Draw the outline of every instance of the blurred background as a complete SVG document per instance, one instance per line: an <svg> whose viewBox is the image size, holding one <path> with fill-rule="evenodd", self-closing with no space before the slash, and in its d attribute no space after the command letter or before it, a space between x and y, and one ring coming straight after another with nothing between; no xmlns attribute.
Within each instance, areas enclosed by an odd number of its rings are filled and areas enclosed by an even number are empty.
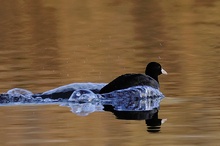
<svg viewBox="0 0 220 146"><path fill-rule="evenodd" d="M9 89L17 87L26 89L36 92L42 92L55 87L75 82L109 82L116 77L122 74L131 72L138 73L143 73L148 62L155 61L161 63L163 67L169 74L168 76L160 76L161 87L168 96L180 96L220 95L219 87L220 59L220 19L219 15L220 11L220 2L216 0L189 0L179 1L175 0L167 1L154 0L150 1L138 0L121 1L115 0L104 1L98 0L93 1L49 0L33 0L29 1L9 0L1 0L0 11L0 76L0 92L5 92Z"/></svg>
<svg viewBox="0 0 220 146"><path fill-rule="evenodd" d="M147 64L151 61L159 62L169 74L159 76L162 91L166 97L162 103L162 117L168 117L168 122L163 129L169 136L160 135L158 139L151 135L147 141L152 144L157 144L161 142L175 145L184 143L189 146L191 141L195 144L216 144L220 138L214 136L219 135L218 129L219 125L219 116L220 78L220 1L214 0L130 0L123 1L119 0L51 0L0 0L0 93L4 93L13 88L24 88L35 93L44 91L71 83L88 82L107 83L123 73L143 73ZM122 121L112 121L113 117L105 113L95 114L84 119L72 115L67 109L56 106L11 107L11 108L2 107L0 115L6 117L1 121L2 129L2 140L9 141L13 139L21 142L25 138L32 141L25 141L21 144L36 143L35 139L45 137L61 139L61 143L76 135L75 130L79 135L94 136L90 139L86 139L86 143L91 140L96 144L102 138L101 144L106 143L108 138L113 136L113 145L120 143L121 139L114 139L113 135L124 134L124 139L130 139L130 144L146 145L145 138L140 132L144 126L134 122L130 125L123 124L124 128L121 132L117 127L121 125ZM30 132L34 129L27 129L26 125L33 126L39 134L25 135L28 131ZM91 125L95 125L91 131L79 131L85 128L89 128L88 121ZM3 127L11 127L11 133L17 132L20 136L6 133L9 129ZM27 121L30 117L38 119L37 122ZM64 125L70 121L75 121L74 125ZM180 100L191 99L187 102L179 103ZM62 118L58 118L56 113L62 113ZM173 104L174 99L178 99L178 104ZM67 134L63 129L70 130ZM98 129L98 133L92 135ZM110 125L114 122L116 126ZM96 119L99 119L98 126ZM204 137L203 132L207 133Z"/></svg>

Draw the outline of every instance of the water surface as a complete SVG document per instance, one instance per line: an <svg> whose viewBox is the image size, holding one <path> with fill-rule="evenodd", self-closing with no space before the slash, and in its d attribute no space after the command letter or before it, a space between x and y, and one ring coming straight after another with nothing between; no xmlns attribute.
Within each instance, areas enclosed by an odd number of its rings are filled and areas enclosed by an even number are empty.
<svg viewBox="0 0 220 146"><path fill-rule="evenodd" d="M166 96L161 103L159 117L168 119L162 126L160 132L155 134L148 133L145 121L125 120L118 120L111 112L96 112L84 117L78 116L70 112L70 108L54 105L0 106L0 112L1 120L0 145L71 145L75 144L80 145L157 145L219 145L219 126L220 114L219 103L220 93L219 89L220 69L219 59L220 51L220 16L220 2L215 0L194 0L178 1L174 0L168 1L153 0L147 1L102 1L98 0L92 1L84 1L54 0L22 1L17 0L13 1L1 1L0 12L0 57L0 93L4 93L13 88L24 88L35 93L43 92L65 84L82 82L107 83L119 75L130 72L143 73L147 63L151 61L160 62L169 75L159 77L162 93Z"/></svg>

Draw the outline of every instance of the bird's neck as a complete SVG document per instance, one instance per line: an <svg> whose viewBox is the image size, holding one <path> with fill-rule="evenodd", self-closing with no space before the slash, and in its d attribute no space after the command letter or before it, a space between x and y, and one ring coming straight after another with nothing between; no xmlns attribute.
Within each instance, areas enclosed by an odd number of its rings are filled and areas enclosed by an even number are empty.
<svg viewBox="0 0 220 146"><path fill-rule="evenodd" d="M159 75L155 75L148 73L145 74L151 77L159 83L158 76Z"/></svg>

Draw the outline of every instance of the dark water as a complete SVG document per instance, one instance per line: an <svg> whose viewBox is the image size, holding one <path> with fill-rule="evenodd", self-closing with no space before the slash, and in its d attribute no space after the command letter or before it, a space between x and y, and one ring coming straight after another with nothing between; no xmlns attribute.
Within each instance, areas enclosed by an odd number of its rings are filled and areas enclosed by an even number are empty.
<svg viewBox="0 0 220 146"><path fill-rule="evenodd" d="M206 145L219 145L220 110L219 106L220 100L219 82L220 76L220 28L220 2L216 0L194 0L178 1L174 0L168 1L153 0L147 1L142 0L134 1L80 1L42 0L21 1L16 0L12 1L1 1L0 10L0 57L0 93L4 93L13 88L23 88L36 93L46 91L59 86L76 82L83 82L104 83L110 81L119 75L129 72L143 73L147 62L156 61L161 63L164 69L168 72L168 76L160 76L161 91L166 96L161 103L159 118L167 118L167 121L163 124L159 133L152 134L147 132L145 121L125 120L119 120L110 112L95 112L87 116L81 117L74 114L66 106L50 105L0 106L0 120L0 145L105 145Z"/></svg>

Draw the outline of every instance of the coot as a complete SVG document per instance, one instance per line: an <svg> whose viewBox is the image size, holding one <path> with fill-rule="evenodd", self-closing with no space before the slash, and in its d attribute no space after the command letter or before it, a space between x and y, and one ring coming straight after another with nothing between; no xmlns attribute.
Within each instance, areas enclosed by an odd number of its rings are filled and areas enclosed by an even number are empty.
<svg viewBox="0 0 220 146"><path fill-rule="evenodd" d="M99 92L100 94L107 93L117 90L124 89L135 86L150 86L154 88L159 89L159 85L158 76L161 74L167 74L167 72L163 69L162 68L160 64L156 62L150 62L146 67L145 74L125 74L118 77L102 88Z"/></svg>

